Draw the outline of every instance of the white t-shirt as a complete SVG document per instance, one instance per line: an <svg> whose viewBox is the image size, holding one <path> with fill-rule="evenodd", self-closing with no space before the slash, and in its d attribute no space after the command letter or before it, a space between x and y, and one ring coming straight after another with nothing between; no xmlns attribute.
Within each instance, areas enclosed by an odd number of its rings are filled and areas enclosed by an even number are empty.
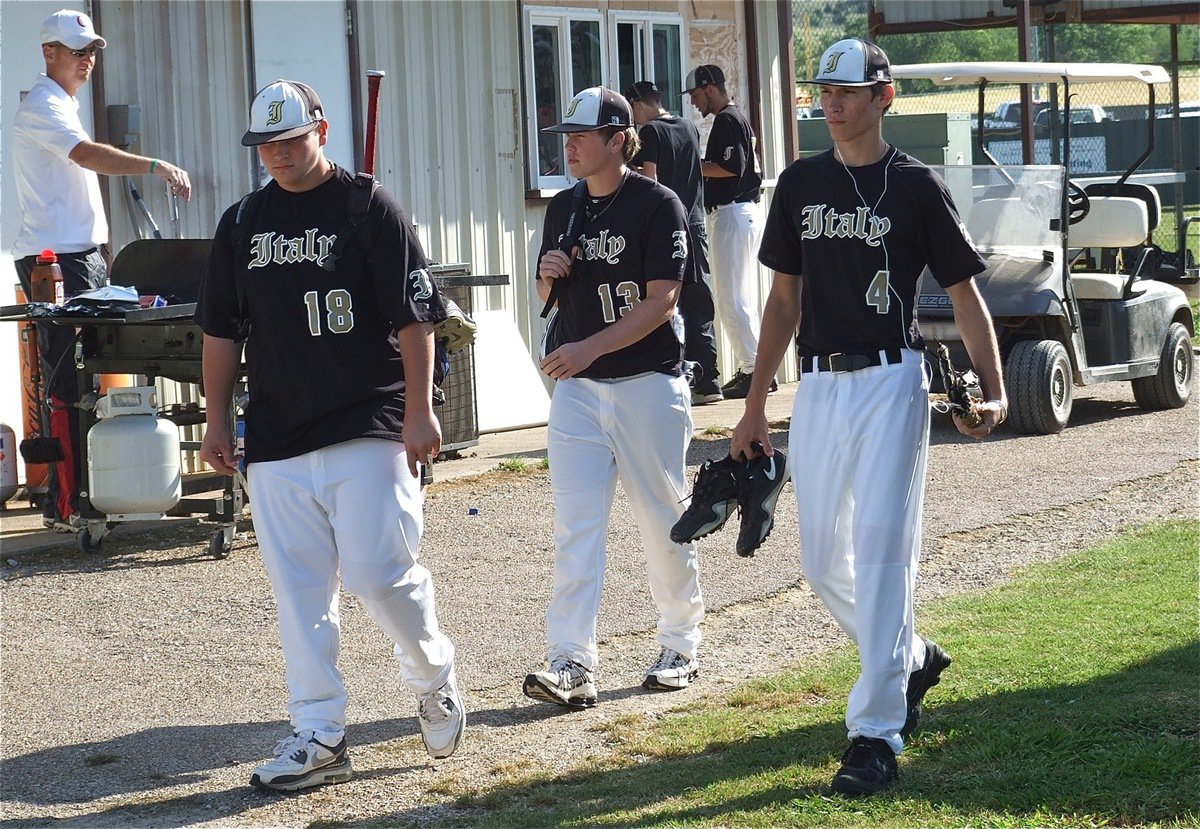
<svg viewBox="0 0 1200 829"><path fill-rule="evenodd" d="M69 152L81 142L91 140L79 117L79 102L48 76L42 75L18 106L13 132L13 167L21 213L21 225L12 250L14 258L21 258L48 249L64 253L83 251L108 242L108 231L97 174L69 160Z"/></svg>

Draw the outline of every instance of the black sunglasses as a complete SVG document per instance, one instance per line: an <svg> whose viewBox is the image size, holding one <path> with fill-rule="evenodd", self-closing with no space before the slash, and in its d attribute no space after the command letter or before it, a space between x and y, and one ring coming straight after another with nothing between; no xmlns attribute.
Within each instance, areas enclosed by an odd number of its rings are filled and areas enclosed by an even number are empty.
<svg viewBox="0 0 1200 829"><path fill-rule="evenodd" d="M83 50L71 49L64 44L55 42L52 45L60 48L67 49L72 56L76 58L91 57L96 57L99 51L99 47L92 45Z"/></svg>

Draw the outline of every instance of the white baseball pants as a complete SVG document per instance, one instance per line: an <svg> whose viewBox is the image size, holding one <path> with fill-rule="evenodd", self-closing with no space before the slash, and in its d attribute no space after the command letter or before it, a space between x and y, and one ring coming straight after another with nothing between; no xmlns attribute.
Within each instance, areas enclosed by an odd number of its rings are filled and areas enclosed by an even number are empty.
<svg viewBox="0 0 1200 829"><path fill-rule="evenodd" d="M750 373L754 368L760 330L761 310L757 256L765 222L761 204L752 202L736 203L719 206L708 215L713 291L723 334L731 345L736 363L735 370Z"/></svg>
<svg viewBox="0 0 1200 829"><path fill-rule="evenodd" d="M928 382L921 353L904 350L902 363L839 374L814 372L802 374L795 399L789 441L797 505L803 568L807 581L859 649L861 673L849 696L846 719L850 739L861 736L886 740L898 754L904 745L899 733L907 717L906 691L909 672L924 664L924 643L915 634L913 595L918 567L929 431Z"/></svg>
<svg viewBox="0 0 1200 829"><path fill-rule="evenodd" d="M614 382L574 378L558 381L553 392L548 427L548 452L556 515L554 589L547 613L548 661L562 655L592 669L598 664L596 625L606 561L606 534L618 477L626 492L643 541L651 593L660 615L656 638L660 645L694 657L701 641L700 624L704 610L698 576L696 544L679 545L670 541L669 532L684 510L686 451L692 436L690 390L686 379L657 373Z"/></svg>
<svg viewBox="0 0 1200 829"><path fill-rule="evenodd" d="M431 574L417 560L423 524L422 499L418 479L409 474L403 443L380 439L358 439L283 460L249 464L247 477L253 510L253 522L264 564L273 586L286 665L291 722L295 731L313 729L321 740L339 741L345 729L347 693L337 662L340 634L338 577L347 590L359 597L370 616L391 638L403 681L417 694L435 691L448 681L453 669L454 646L438 627Z"/></svg>

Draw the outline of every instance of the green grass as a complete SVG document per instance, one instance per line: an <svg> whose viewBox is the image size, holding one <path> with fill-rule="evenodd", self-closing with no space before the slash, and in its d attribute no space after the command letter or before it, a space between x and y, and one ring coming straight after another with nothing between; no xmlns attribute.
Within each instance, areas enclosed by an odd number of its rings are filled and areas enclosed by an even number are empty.
<svg viewBox="0 0 1200 829"><path fill-rule="evenodd" d="M499 462L497 468L503 471L515 473L524 473L534 471L543 471L549 469L549 462L547 457L543 457L535 460L519 457L512 457Z"/></svg>
<svg viewBox="0 0 1200 829"><path fill-rule="evenodd" d="M553 777L523 774L459 798L456 809L429 825L512 826L761 827L856 826L991 827L1200 826L1200 650L1197 639L1197 558L1200 524L1193 521L1155 525L1049 565L1028 568L1013 583L979 594L958 596L921 609L921 630L951 650L955 663L928 697L923 726L901 757L901 782L885 795L858 801L832 795L827 787L845 743L844 704L857 670L856 652L848 646L819 661L745 687L717 702L694 702L652 724L636 714L613 719L605 728L615 756Z"/></svg>

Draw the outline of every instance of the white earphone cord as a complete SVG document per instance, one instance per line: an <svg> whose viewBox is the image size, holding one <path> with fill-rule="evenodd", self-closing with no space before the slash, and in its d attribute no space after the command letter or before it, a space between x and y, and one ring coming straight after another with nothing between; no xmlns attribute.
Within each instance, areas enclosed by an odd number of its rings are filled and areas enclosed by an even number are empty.
<svg viewBox="0 0 1200 829"><path fill-rule="evenodd" d="M850 178L856 194L863 207L868 210L871 220L875 218L877 209L886 194L888 186L888 173L898 151L893 145L884 166L883 189L873 208L868 205L859 188L855 176L850 171L840 153L835 151L835 156L842 165L847 174ZM904 328L905 311L903 300L891 285L890 278L890 256L886 243L886 238L881 235L880 240L885 258L885 270L888 274L887 289L900 305L900 320L902 328L902 339L906 347L912 350L911 342L907 332Z"/></svg>

